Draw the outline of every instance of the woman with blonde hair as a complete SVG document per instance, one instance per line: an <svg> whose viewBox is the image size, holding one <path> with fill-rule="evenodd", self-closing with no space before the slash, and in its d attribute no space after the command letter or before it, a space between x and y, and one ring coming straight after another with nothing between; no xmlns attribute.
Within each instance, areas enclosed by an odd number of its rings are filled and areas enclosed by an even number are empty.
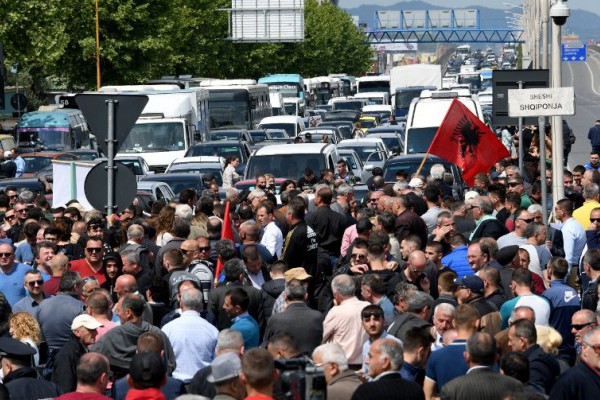
<svg viewBox="0 0 600 400"><path fill-rule="evenodd" d="M536 343L547 353L555 357L559 363L561 370L561 374L565 372L570 368L568 364L563 360L557 357L556 357L559 353L559 348L563 341L562 335L558 331L553 328L548 326L536 325L537 339Z"/></svg>
<svg viewBox="0 0 600 400"><path fill-rule="evenodd" d="M36 367L39 363L39 348L41 333L41 329L39 324L33 316L27 312L21 311L10 316L9 321L9 332L12 338L20 341L32 347L36 350L36 354L34 356L34 362Z"/></svg>

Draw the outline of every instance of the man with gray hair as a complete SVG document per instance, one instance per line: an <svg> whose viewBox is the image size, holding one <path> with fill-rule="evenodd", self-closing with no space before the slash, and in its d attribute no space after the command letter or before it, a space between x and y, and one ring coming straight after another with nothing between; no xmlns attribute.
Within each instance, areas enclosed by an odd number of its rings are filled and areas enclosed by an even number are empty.
<svg viewBox="0 0 600 400"><path fill-rule="evenodd" d="M336 212L340 214L346 218L348 224L350 225L353 220L351 213L354 208L356 201L354 190L352 186L344 183L336 189L336 201L330 205L331 210Z"/></svg>
<svg viewBox="0 0 600 400"><path fill-rule="evenodd" d="M244 343L242 335L239 331L229 329L225 329L220 331L217 338L217 342L215 350L215 356L218 357L230 353L236 354L239 358L244 354ZM191 381L188 388L188 392L192 394L204 396L211 399L215 397L217 393L214 383L208 381L208 377L212 374L212 369L210 364L196 372Z"/></svg>
<svg viewBox="0 0 600 400"><path fill-rule="evenodd" d="M327 383L327 400L345 400L349 399L362 382L358 374L348 368L348 361L343 349L337 344L333 343L328 343L319 346L313 351L312 356L314 362L318 365L322 365L325 379Z"/></svg>
<svg viewBox="0 0 600 400"><path fill-rule="evenodd" d="M447 303L440 303L435 307L432 320L434 325L431 330L432 335L435 340L431 347L433 352L443 347L443 337L444 333L453 328L453 324L455 311L455 307L451 304Z"/></svg>
<svg viewBox="0 0 600 400"><path fill-rule="evenodd" d="M404 340L404 337L407 331L414 327L425 328L432 327L429 322L432 311L433 310L434 300L430 295L421 291L416 291L408 297L407 310L408 311L402 314L392 323L388 329L388 334L392 335L401 340Z"/></svg>
<svg viewBox="0 0 600 400"><path fill-rule="evenodd" d="M480 196L470 201L468 209L471 210L473 217L476 222L476 226L469 238L472 241L484 237L490 237L497 240L502 236L508 233L507 228L493 215L494 207L489 197L485 196Z"/></svg>
<svg viewBox="0 0 600 400"><path fill-rule="evenodd" d="M173 377L185 383L189 383L196 372L200 369L209 365L214 357L214 349L217 343L218 332L216 328L200 316L204 299L202 292L194 288L190 288L182 293L180 305L182 312L180 317L166 324L162 329L171 342L175 355L177 365L173 373Z"/></svg>
<svg viewBox="0 0 600 400"><path fill-rule="evenodd" d="M394 400L400 398L407 400L425 400L423 389L417 384L402 378L399 372L404 362L402 346L392 339L379 339L374 342L370 349L366 362L369 366L369 374L373 379L369 382L364 383L358 387L351 398L353 400Z"/></svg>
<svg viewBox="0 0 600 400"><path fill-rule="evenodd" d="M190 233L187 238L190 239L195 240L199 237L208 237L208 234L206 230L199 226L191 224L194 214L192 209L190 205L186 204L177 204L175 207L175 216L180 218L190 223Z"/></svg>
<svg viewBox="0 0 600 400"><path fill-rule="evenodd" d="M348 275L343 274L337 276L332 280L331 287L333 294L334 302L334 306L327 314L323 323L323 343L333 342L339 344L344 350L350 364L359 367L362 363L362 344L366 341L368 337L362 326L361 313L362 309L371 304L365 301L360 301L355 295L356 287L353 278Z"/></svg>

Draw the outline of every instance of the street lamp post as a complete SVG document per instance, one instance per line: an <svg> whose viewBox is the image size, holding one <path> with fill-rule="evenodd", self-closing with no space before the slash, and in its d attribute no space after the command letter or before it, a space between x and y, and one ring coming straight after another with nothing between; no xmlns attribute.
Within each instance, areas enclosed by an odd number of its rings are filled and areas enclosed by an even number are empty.
<svg viewBox="0 0 600 400"><path fill-rule="evenodd" d="M99 0L95 0L95 32L96 38L95 36L96 54L96 72L97 90L99 90L101 86L101 79L100 60L100 56L99 21Z"/></svg>
<svg viewBox="0 0 600 400"><path fill-rule="evenodd" d="M550 8L550 16L552 19L552 54L551 77L551 88L559 88L562 86L561 77L561 35L562 31L561 26L565 24L570 14L570 8L560 0ZM563 120L562 116L552 116L552 141L553 145L552 152L552 176L553 198L554 203L564 198L564 192L563 163L564 159L563 148Z"/></svg>

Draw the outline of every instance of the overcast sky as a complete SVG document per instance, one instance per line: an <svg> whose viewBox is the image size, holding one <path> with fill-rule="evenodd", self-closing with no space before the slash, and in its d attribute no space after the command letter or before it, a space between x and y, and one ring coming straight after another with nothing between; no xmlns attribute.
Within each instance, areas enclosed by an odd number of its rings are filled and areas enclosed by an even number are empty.
<svg viewBox="0 0 600 400"><path fill-rule="evenodd" d="M504 3L510 3L519 5L523 4L523 0L422 0L433 5L451 8L464 8L473 5L485 6L486 7L507 9L511 7L504 5ZM598 10L599 0L570 0L566 3L573 9L583 9L598 14ZM353 8L366 3L364 0L339 0L340 7L345 8ZM374 5L382 5L386 6L401 3L399 0L371 0L367 3Z"/></svg>

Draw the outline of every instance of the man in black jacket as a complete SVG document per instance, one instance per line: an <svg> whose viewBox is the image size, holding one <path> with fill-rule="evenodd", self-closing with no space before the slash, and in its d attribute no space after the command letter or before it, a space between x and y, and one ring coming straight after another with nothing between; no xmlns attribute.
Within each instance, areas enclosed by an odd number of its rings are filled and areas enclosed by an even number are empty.
<svg viewBox="0 0 600 400"><path fill-rule="evenodd" d="M317 235L313 229L307 225L304 219L306 204L301 197L295 197L288 203L286 215L286 219L291 229L286 236L282 253L282 259L290 269L298 267L302 267L312 276L317 264L317 251L318 247L317 240Z"/></svg>
<svg viewBox="0 0 600 400"><path fill-rule="evenodd" d="M508 333L509 345L513 351L522 352L529 360L530 377L527 386L536 391L545 394L549 394L560 372L560 367L558 362L552 355L547 353L536 343L537 339L537 334L535 324L531 321L522 319L514 322L511 326Z"/></svg>
<svg viewBox="0 0 600 400"><path fill-rule="evenodd" d="M377 339L371 346L366 362L369 367L369 374L374 380L364 383L358 387L352 396L351 400L394 400L400 398L404 400L424 400L425 398L422 388L418 384L403 379L399 373L403 363L403 357L402 346L396 341L392 339Z"/></svg>
<svg viewBox="0 0 600 400"><path fill-rule="evenodd" d="M507 229L497 218L493 216L494 208L490 199L486 196L480 196L471 201L469 208L472 212L473 217L476 221L476 226L469 239L472 241L479 238L486 237L490 237L496 240L500 237L508 233Z"/></svg>
<svg viewBox="0 0 600 400"><path fill-rule="evenodd" d="M55 398L61 394L61 390L53 383L42 380L37 378L37 372L32 366L32 358L36 351L34 348L15 339L4 337L0 337L0 351L2 371L4 376L3 382L10 395L10 398L16 400L33 400L51 398Z"/></svg>
<svg viewBox="0 0 600 400"><path fill-rule="evenodd" d="M68 342L62 348L57 354L54 363L54 367L51 380L65 393L71 392L75 390L77 386L77 367L80 357L88 352L88 346L95 343L98 328L102 326L96 319L89 315L85 314L75 317L71 325L72 335Z"/></svg>
<svg viewBox="0 0 600 400"><path fill-rule="evenodd" d="M333 260L332 266L340 255L341 242L344 232L347 227L346 218L335 211L331 210L330 205L333 198L333 193L329 187L323 187L317 190L314 202L317 207L315 211L311 212L306 215L306 223L314 230L317 235L317 240L319 247L326 251Z"/></svg>

